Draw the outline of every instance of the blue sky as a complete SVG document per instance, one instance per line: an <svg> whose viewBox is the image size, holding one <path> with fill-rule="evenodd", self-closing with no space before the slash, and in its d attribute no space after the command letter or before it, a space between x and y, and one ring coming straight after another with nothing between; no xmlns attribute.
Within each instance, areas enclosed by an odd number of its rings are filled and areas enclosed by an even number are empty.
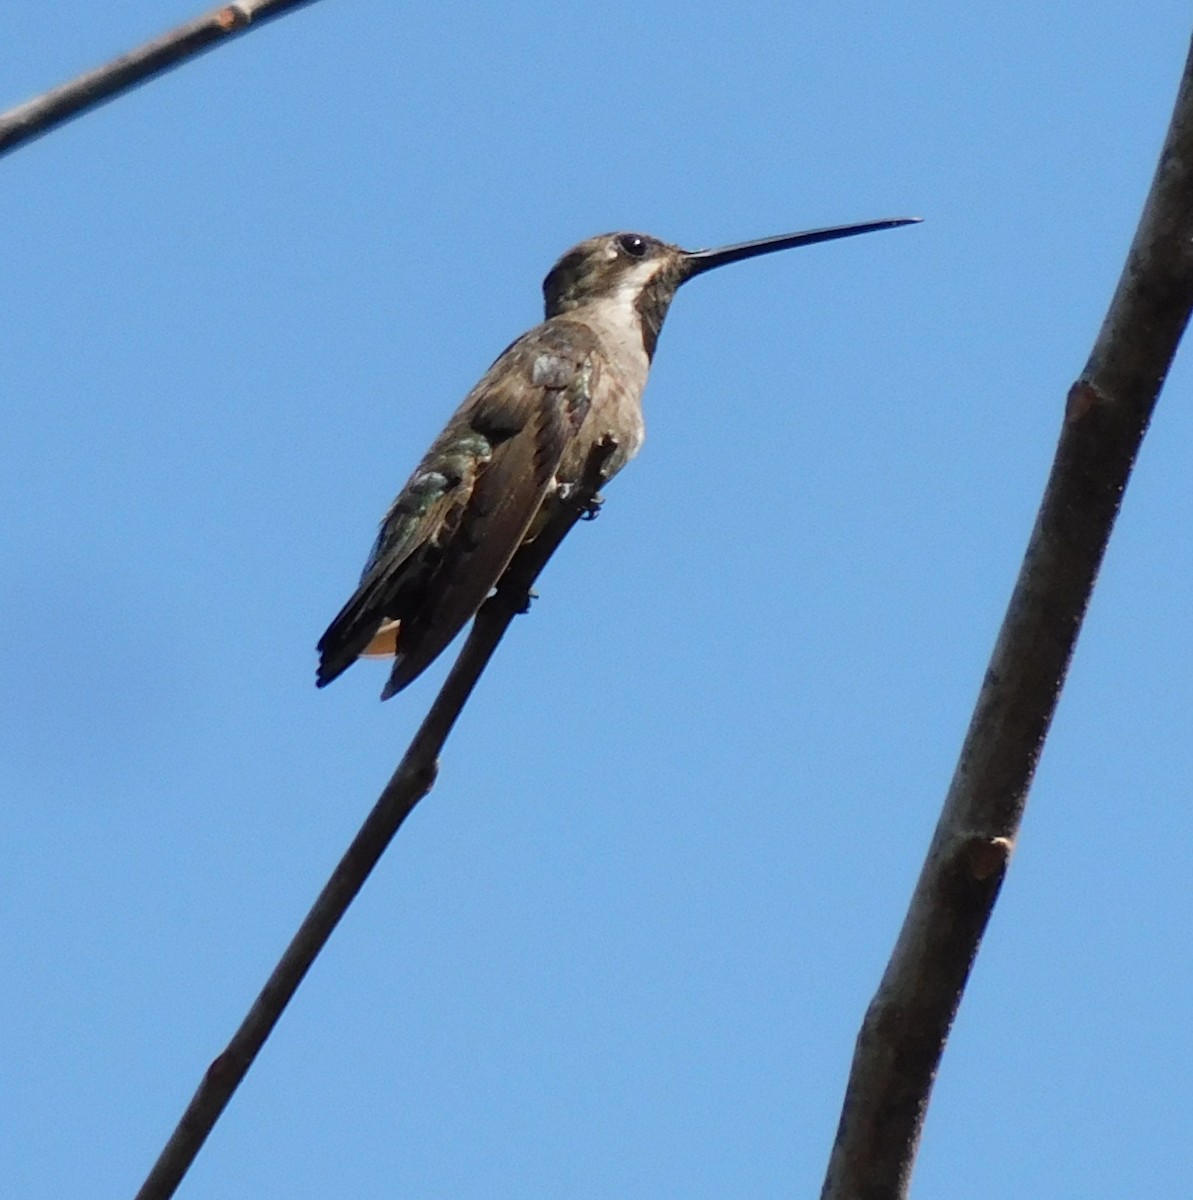
<svg viewBox="0 0 1193 1200"><path fill-rule="evenodd" d="M631 4L407 7L325 0L73 123L0 163L3 269L0 607L7 657L0 713L1 926L0 1189L16 1197L130 1196L397 760L447 664L382 706L383 668L360 664L323 693L313 689L314 641L351 590L383 510L439 426L500 348L540 317L539 280L561 250L593 232L630 227L695 247L831 223L915 213L925 224L730 267L685 287L667 320L647 397L648 445L547 569L533 613L516 623L447 748L438 787L413 816L318 963L182 1188L180 1196L688 1197L816 1195L835 1125L853 1040L903 915L1042 490L1067 389L1092 345L1155 164L1190 33L1186 5L696 4L649 12ZM1193 375L1178 359L1136 471L1034 789L1020 844L941 1070L913 1188L917 1197L1177 1195L1190 1175L1190 781ZM9 0L0 23L0 81L13 104L194 14L189 3Z"/></svg>

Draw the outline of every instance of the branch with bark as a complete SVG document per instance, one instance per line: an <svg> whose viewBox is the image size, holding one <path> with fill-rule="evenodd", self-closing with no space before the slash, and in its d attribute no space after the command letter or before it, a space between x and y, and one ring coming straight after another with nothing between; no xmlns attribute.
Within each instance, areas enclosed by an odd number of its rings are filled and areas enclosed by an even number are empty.
<svg viewBox="0 0 1193 1200"><path fill-rule="evenodd" d="M204 14L115 59L64 84L0 114L0 157L62 124L228 40L308 4L314 0L240 0Z"/></svg>
<svg viewBox="0 0 1193 1200"><path fill-rule="evenodd" d="M1025 558L987 670L949 792L897 942L860 1033L821 1200L899 1200L906 1196L932 1087L948 1034L1007 868L1032 779L1131 470L1193 305L1193 53L1191 46L1164 147L1122 274L1087 364L1068 394L1059 444Z"/></svg>
<svg viewBox="0 0 1193 1200"><path fill-rule="evenodd" d="M596 516L607 464L618 443L608 436L594 447L581 481L556 506L541 533L518 551L489 600L480 610L456 662L398 766L227 1047L210 1065L191 1101L137 1196L137 1200L164 1200L172 1196L309 969L409 813L431 789L438 773L438 756L465 703L513 619L529 607L534 582L552 555L579 519Z"/></svg>

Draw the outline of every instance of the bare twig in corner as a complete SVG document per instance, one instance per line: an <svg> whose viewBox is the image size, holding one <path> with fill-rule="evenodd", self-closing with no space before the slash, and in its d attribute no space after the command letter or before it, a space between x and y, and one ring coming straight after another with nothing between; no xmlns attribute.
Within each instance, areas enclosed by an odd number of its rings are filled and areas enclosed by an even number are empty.
<svg viewBox="0 0 1193 1200"><path fill-rule="evenodd" d="M305 5L313 0L240 0L211 11L71 81L0 114L0 155L7 153L63 123L229 39Z"/></svg>
<svg viewBox="0 0 1193 1200"><path fill-rule="evenodd" d="M1117 289L1086 367L1069 392L1059 444L1041 507L931 846L894 951L861 1029L821 1200L895 1200L906 1196L930 1092L951 1024L1007 867L1029 787L1131 469L1165 377L1193 307L1193 55L1191 48L1158 168Z"/></svg>
<svg viewBox="0 0 1193 1200"><path fill-rule="evenodd" d="M618 443L607 437L594 448L580 484L557 509L541 533L519 551L503 576L496 591L479 612L459 656L403 758L227 1047L212 1064L137 1196L137 1200L166 1200L171 1197L301 982L407 815L435 784L438 755L471 692L513 618L526 609L534 580L579 518L595 512L607 462Z"/></svg>

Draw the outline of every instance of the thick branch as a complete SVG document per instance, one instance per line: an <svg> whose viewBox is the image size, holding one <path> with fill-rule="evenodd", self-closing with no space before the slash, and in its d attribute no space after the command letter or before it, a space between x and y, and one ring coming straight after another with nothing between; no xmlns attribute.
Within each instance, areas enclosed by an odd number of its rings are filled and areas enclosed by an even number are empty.
<svg viewBox="0 0 1193 1200"><path fill-rule="evenodd" d="M63 123L229 39L305 5L313 0L239 0L203 15L63 85L0 114L0 155L7 153Z"/></svg>
<svg viewBox="0 0 1193 1200"><path fill-rule="evenodd" d="M1070 390L1056 456L1028 549L985 678L938 825L892 957L860 1032L822 1200L893 1200L905 1197L935 1074L969 972L1006 871L1035 768L1132 466L1193 304L1193 54L1191 50L1155 178L1107 316L1084 371Z"/></svg>
<svg viewBox="0 0 1193 1200"><path fill-rule="evenodd" d="M408 814L432 788L438 771L438 756L467 699L513 618L527 607L533 582L578 519L596 511L598 490L605 478L605 467L617 443L609 437L595 447L581 482L557 508L541 533L515 556L494 594L480 610L458 658L399 765L225 1050L213 1062L137 1196L137 1200L166 1200L171 1197L309 969Z"/></svg>

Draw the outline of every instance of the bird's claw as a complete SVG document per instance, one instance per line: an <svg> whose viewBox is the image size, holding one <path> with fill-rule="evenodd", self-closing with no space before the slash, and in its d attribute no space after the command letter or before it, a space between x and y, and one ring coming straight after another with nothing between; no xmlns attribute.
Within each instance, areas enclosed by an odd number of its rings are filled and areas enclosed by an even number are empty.
<svg viewBox="0 0 1193 1200"><path fill-rule="evenodd" d="M596 494L582 502L577 505L577 494L581 491L581 484L571 482L560 484L557 493L559 499L566 504L576 504L579 509L579 517L583 520L593 520L598 515L604 500L602 495Z"/></svg>

